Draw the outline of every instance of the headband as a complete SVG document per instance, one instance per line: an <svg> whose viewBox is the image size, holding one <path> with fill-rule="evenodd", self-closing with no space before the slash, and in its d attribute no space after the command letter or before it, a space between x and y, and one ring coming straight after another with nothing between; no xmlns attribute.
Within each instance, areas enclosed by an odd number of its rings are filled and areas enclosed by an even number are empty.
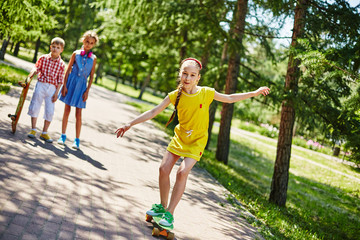
<svg viewBox="0 0 360 240"><path fill-rule="evenodd" d="M192 60L196 62L200 67L200 71L202 69L202 65L200 61L194 58L187 58L182 61L184 62L190 60Z"/></svg>

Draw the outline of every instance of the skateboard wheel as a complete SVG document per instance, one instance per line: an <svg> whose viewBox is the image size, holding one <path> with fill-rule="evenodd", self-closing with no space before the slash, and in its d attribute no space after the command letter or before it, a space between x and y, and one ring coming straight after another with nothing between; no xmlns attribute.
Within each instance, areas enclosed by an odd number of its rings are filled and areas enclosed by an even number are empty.
<svg viewBox="0 0 360 240"><path fill-rule="evenodd" d="M154 236L158 237L160 234L160 230L158 228L154 227L152 232L152 236Z"/></svg>
<svg viewBox="0 0 360 240"><path fill-rule="evenodd" d="M150 221L154 218L150 215L146 214L146 219L144 219L148 222L152 222Z"/></svg>
<svg viewBox="0 0 360 240"><path fill-rule="evenodd" d="M169 231L167 238L167 240L173 240L174 238L174 233L170 232Z"/></svg>
<svg viewBox="0 0 360 240"><path fill-rule="evenodd" d="M13 121L15 121L16 117L16 115L8 114L8 117Z"/></svg>

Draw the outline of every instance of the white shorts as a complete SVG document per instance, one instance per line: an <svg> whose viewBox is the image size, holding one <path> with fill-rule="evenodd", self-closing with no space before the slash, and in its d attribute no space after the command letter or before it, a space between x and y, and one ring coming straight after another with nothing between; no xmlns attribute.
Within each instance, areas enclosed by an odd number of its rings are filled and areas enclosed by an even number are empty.
<svg viewBox="0 0 360 240"><path fill-rule="evenodd" d="M47 83L40 82L38 81L35 87L29 108L28 113L31 117L33 117L37 118L39 114L41 106L44 100L45 100L45 104L44 119L50 122L51 122L54 114L55 104L55 102L52 102L52 98L56 90L56 89L55 85Z"/></svg>

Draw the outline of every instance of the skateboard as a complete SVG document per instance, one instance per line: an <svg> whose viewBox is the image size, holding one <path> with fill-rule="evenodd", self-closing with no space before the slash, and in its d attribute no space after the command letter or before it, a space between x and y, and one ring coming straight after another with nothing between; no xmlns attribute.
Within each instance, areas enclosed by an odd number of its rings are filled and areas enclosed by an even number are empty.
<svg viewBox="0 0 360 240"><path fill-rule="evenodd" d="M30 84L32 79L26 78L24 83L20 81L19 84L22 88L23 87L19 100L15 114L8 114L8 116L12 121L12 133L15 133L17 124L20 117L21 112L28 92Z"/></svg>
<svg viewBox="0 0 360 240"><path fill-rule="evenodd" d="M147 222L151 222L153 225L152 236L157 236L155 237L163 236L167 238L165 239L172 240L173 240L175 236L173 232L172 233L173 227L174 226L169 227L163 226L159 224L159 222L161 219L161 217L159 216L153 216L146 214L146 220Z"/></svg>

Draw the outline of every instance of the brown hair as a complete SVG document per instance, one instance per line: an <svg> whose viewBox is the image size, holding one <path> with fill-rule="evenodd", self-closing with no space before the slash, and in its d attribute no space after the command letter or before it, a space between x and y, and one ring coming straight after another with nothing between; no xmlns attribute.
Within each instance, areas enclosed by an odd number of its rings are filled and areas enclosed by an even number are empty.
<svg viewBox="0 0 360 240"><path fill-rule="evenodd" d="M177 112L177 106L179 102L182 90L182 86L181 82L178 86L178 92L174 106L175 108L170 118L166 124L166 127L170 124L174 117L176 112Z"/></svg>
<svg viewBox="0 0 360 240"><path fill-rule="evenodd" d="M201 68L202 70L202 66L200 62L200 61L194 58L187 58L183 60L182 60L180 64L179 74L177 80L179 83L177 90L178 88L178 91L176 99L174 106L175 107L173 112L170 118L166 124L166 128L169 125L175 116L176 111L177 113L177 108L180 98L182 92L182 88L183 86L181 83L181 77L180 75L183 64L187 61L191 61L195 63L190 65L196 65L200 72Z"/></svg>
<svg viewBox="0 0 360 240"><path fill-rule="evenodd" d="M56 37L51 40L51 44L58 44L64 48L65 44L65 42L62 38L58 37Z"/></svg>

